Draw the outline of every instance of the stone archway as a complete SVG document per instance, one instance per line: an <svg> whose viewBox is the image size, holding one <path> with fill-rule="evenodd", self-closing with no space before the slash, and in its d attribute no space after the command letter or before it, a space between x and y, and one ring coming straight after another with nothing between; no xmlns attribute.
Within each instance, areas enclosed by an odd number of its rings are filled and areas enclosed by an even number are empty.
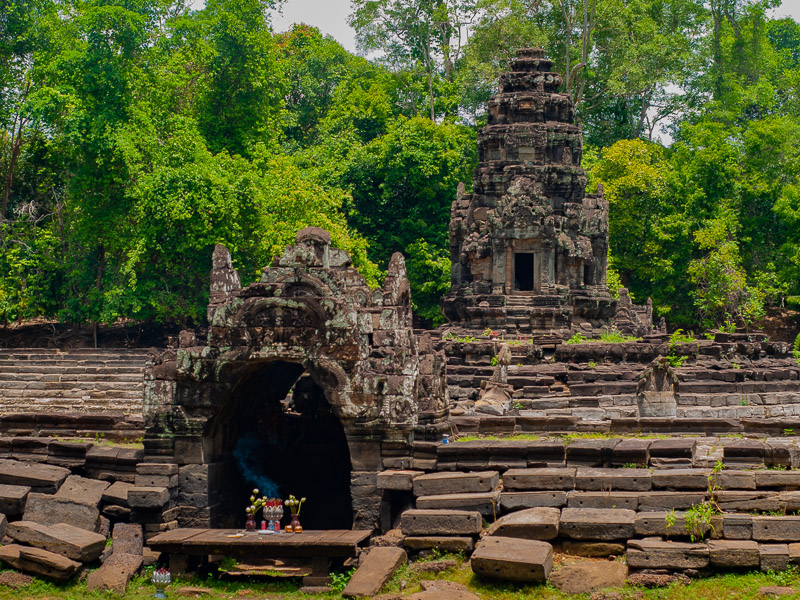
<svg viewBox="0 0 800 600"><path fill-rule="evenodd" d="M447 416L444 356L433 352L429 341L424 341L426 356L420 357L419 341L413 331L409 287L402 255L393 256L383 288L370 289L345 252L330 245L330 235L323 230L311 227L298 233L296 243L264 270L260 280L243 288L226 247L218 245L214 252L208 317L210 325L207 340L201 344L190 331L181 333L179 349L167 352L147 370L145 392L146 460L177 462L180 473L175 513L180 525L208 526L229 522L234 501L223 499L219 490L234 440L241 429L234 418L243 406L274 407L280 398L252 405L242 403L242 387L264 378L264 366L279 361L288 366L275 374L274 395L281 396L304 371L319 389L346 438L351 470L350 493L354 527L375 529L380 517L380 495L377 488L377 473L392 463L404 447L410 457L413 430L422 424L435 425Z"/></svg>

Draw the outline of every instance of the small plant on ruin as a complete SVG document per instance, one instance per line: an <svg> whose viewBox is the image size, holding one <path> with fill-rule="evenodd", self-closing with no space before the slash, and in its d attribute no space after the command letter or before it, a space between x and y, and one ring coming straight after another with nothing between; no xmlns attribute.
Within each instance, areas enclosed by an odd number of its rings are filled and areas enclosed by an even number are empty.
<svg viewBox="0 0 800 600"><path fill-rule="evenodd" d="M793 346L793 356L798 364L800 366L800 334L799 332L794 341Z"/></svg>
<svg viewBox="0 0 800 600"><path fill-rule="evenodd" d="M721 461L717 461L710 474L708 475L707 500L699 504L694 505L687 510L685 514L685 523L684 528L689 535L692 542L703 540L706 535L715 531L713 520L715 516L721 514L722 512L718 505L719 479L719 475L725 467Z"/></svg>
<svg viewBox="0 0 800 600"><path fill-rule="evenodd" d="M593 369L594 368L597 366L597 362L595 361L590 361L588 364L589 367Z"/></svg>
<svg viewBox="0 0 800 600"><path fill-rule="evenodd" d="M742 396L740 403L741 406L746 406L748 405L747 400L743 397Z"/></svg>
<svg viewBox="0 0 800 600"><path fill-rule="evenodd" d="M495 355L491 357L490 361L490 365L492 366L496 366L499 364L499 360L497 355Z"/></svg>
<svg viewBox="0 0 800 600"><path fill-rule="evenodd" d="M741 365L739 363L733 362L732 361L731 366L734 369L741 369Z"/></svg>
<svg viewBox="0 0 800 600"><path fill-rule="evenodd" d="M682 329L678 329L670 335L669 350L666 358L672 368L679 368L689 357L685 355L678 355L678 345L682 343L692 342L696 340L689 336L685 336Z"/></svg>
<svg viewBox="0 0 800 600"><path fill-rule="evenodd" d="M627 336L623 334L618 331L606 328L602 334L601 333L600 341L604 343L616 343L635 342L640 340L640 338L633 336Z"/></svg>
<svg viewBox="0 0 800 600"><path fill-rule="evenodd" d="M783 435L786 436L794 436L795 434L794 430L791 428L785 428L783 431Z"/></svg>
<svg viewBox="0 0 800 600"><path fill-rule="evenodd" d="M673 528L677 520L677 516L674 507L670 512L666 513L665 518L665 522L666 536L668 540L669 538L671 529Z"/></svg>
<svg viewBox="0 0 800 600"><path fill-rule="evenodd" d="M345 572L334 572L330 573L331 582L330 587L333 591L341 593L347 585L352 577L357 567L353 567Z"/></svg>
<svg viewBox="0 0 800 600"><path fill-rule="evenodd" d="M565 344L572 344L585 343L589 341L582 333L578 332L572 335L569 339L565 341Z"/></svg>
<svg viewBox="0 0 800 600"><path fill-rule="evenodd" d="M730 319L726 319L724 323L720 328L721 331L728 333L736 333L736 325L734 321Z"/></svg>

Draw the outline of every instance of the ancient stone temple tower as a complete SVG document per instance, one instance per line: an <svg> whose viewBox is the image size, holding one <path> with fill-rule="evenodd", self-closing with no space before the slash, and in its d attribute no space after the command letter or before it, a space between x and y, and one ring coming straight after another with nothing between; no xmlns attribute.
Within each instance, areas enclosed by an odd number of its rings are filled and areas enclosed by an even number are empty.
<svg viewBox="0 0 800 600"><path fill-rule="evenodd" d="M615 301L609 294L606 285L608 241L608 205L602 195L585 195L586 177L581 165L582 131L574 121L574 106L570 95L558 92L563 78L551 70L552 63L540 49L521 49L512 61L511 71L500 76L498 93L488 101L488 123L478 135L479 165L474 175L473 194L459 193L451 208L450 245L452 264L451 290L442 303L445 315L451 323L474 328L498 327L510 332L538 332L569 329L573 325L605 325L614 317Z"/></svg>

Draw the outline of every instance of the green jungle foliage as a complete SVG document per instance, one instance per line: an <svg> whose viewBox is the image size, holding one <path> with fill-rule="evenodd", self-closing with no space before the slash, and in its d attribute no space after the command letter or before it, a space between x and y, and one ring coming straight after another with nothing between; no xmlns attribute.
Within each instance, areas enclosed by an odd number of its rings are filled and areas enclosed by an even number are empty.
<svg viewBox="0 0 800 600"><path fill-rule="evenodd" d="M246 284L307 225L326 227L372 285L378 285L394 251L406 255L416 314L431 323L440 322L439 301L449 288L448 212L460 181L469 188L477 159L476 132L485 121L485 103L516 47L539 45L552 57L584 127L590 192L602 184L610 206L610 288L628 287L638 302L652 296L656 313L678 326L695 328L754 322L770 307L800 296L800 24L768 16L775 0L596 0L573 3L524 0L354 0L349 20L368 59L352 54L311 26L299 25L276 33L270 20L280 0L208 0L201 11L175 0L0 0L0 324L44 315L72 322L203 322L213 245L226 243Z"/></svg>

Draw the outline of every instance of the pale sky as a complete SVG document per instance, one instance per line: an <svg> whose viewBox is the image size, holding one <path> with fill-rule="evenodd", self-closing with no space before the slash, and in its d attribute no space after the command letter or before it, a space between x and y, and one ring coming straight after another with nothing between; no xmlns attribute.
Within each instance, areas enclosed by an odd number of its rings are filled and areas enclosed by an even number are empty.
<svg viewBox="0 0 800 600"><path fill-rule="evenodd" d="M330 35L351 52L355 52L355 45L354 32L347 24L346 20L351 11L350 0L287 0L283 6L282 15L276 15L273 21L275 31L286 31L293 23L300 22L315 26L324 33ZM781 6L773 12L779 18L788 16L800 21L800 0L784 0ZM195 4L201 4L204 0L195 0Z"/></svg>

